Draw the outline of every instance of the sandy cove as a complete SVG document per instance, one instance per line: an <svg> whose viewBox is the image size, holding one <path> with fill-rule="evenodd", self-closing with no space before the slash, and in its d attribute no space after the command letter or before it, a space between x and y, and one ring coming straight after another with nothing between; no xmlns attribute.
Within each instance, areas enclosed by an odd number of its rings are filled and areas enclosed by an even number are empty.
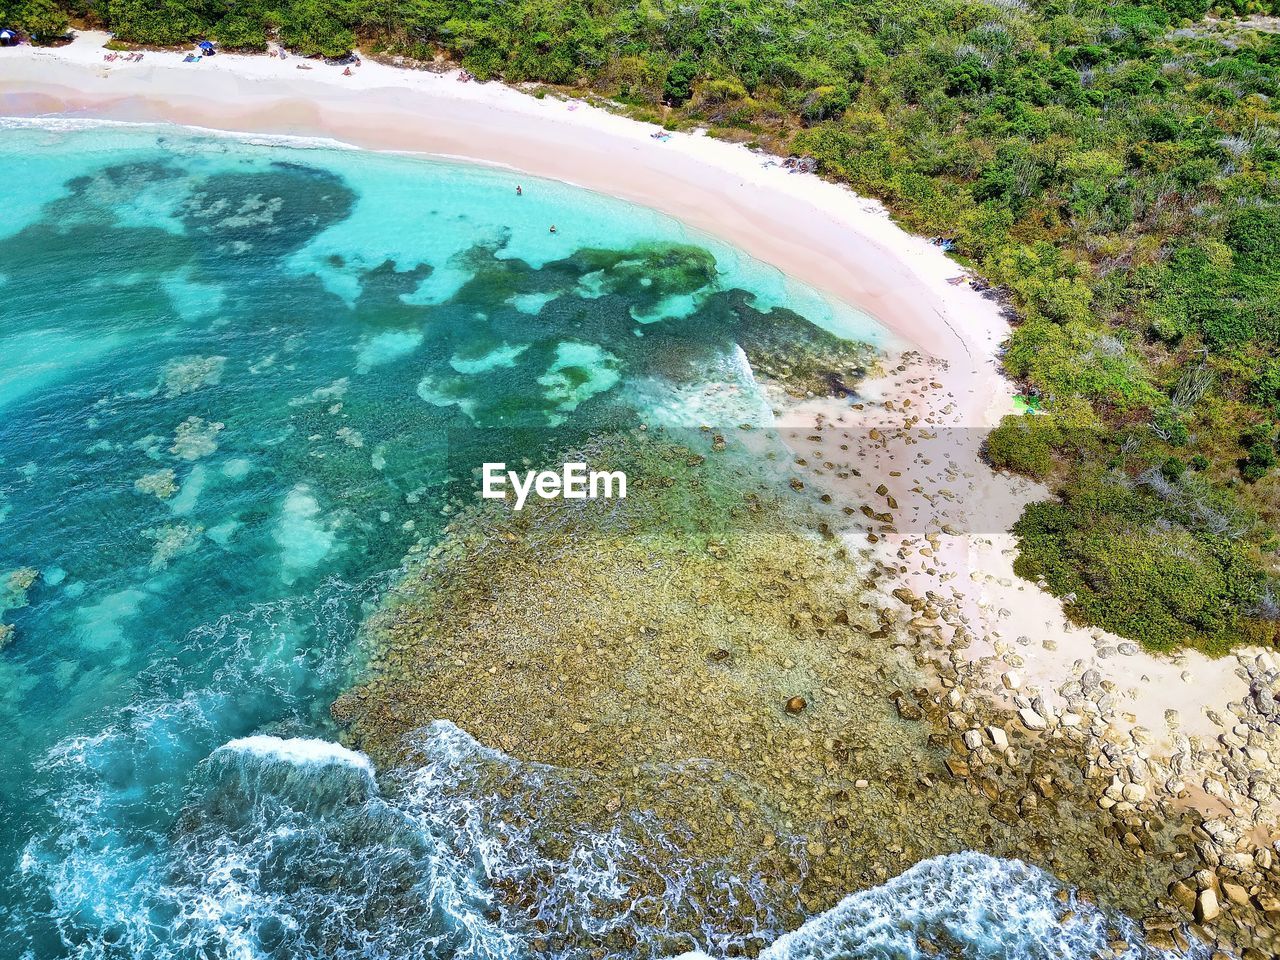
<svg viewBox="0 0 1280 960"><path fill-rule="evenodd" d="M233 132L322 137L369 149L404 151L466 159L570 183L658 210L735 246L837 300L858 306L920 354L890 361L887 375L864 384L861 410L844 401L778 398L780 423L816 485L855 509L885 498L874 490L882 482L911 522L868 543L872 522L848 532L852 544L897 573L914 594L953 597L974 641L962 655L979 664L991 690L1021 710L1038 703L1050 716L1068 709L1061 685L1088 672L1089 683L1114 682L1117 707L1095 722L1124 733L1141 726L1164 752L1182 743L1176 733L1209 739L1223 732L1208 711L1222 712L1250 691L1241 662L1254 663L1255 652L1213 661L1192 652L1170 659L1155 658L1116 637L1068 625L1060 601L1012 574L1013 540L1007 530L1026 502L1049 495L1041 486L993 473L979 460L977 442L964 442L947 463L894 448L891 432L953 427L972 440L1012 409L1012 385L999 372L998 348L1010 331L998 305L971 289L946 282L962 271L936 247L896 227L881 204L813 176L789 173L763 155L703 135L676 133L663 142L653 139L654 128L578 102L529 96L499 84L459 83L456 76L365 62L346 77L341 68L298 59L226 54L187 65L176 52L146 52L143 62L103 61L106 34L86 32L61 49L17 48L0 51L0 116L177 123ZM1000 680L1011 668L1018 674L1013 690ZM822 443L808 440L825 423ZM861 478L839 468L859 466Z"/></svg>
<svg viewBox="0 0 1280 960"><path fill-rule="evenodd" d="M0 115L175 123L233 132L326 138L360 147L459 158L569 183L657 210L718 238L843 302L869 312L906 343L928 344L931 353L950 362L974 425L990 423L1009 408L1010 387L998 374L994 350L1008 334L1007 324L993 305L977 294L945 283L960 271L939 249L896 228L881 204L816 178L765 165L772 158L704 136L676 133L664 142L651 138L657 129L575 101L532 97L497 83L459 83L456 74L402 69L366 61L348 77L340 68L306 60L224 54L190 65L177 52L149 51L142 62L103 62L105 33L85 32L64 48L7 48L0 57Z"/></svg>

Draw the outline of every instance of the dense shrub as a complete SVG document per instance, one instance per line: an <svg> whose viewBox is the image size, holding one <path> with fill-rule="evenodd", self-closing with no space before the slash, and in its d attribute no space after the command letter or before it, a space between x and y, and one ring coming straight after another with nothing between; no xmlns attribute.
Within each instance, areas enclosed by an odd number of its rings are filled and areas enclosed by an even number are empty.
<svg viewBox="0 0 1280 960"><path fill-rule="evenodd" d="M997 468L1012 470L1040 479L1047 478L1054 468L1053 454L1055 446L1063 441L1062 433L1050 417L1027 415L1007 415L997 429L993 430L986 440L986 454L990 463Z"/></svg>
<svg viewBox="0 0 1280 960"><path fill-rule="evenodd" d="M68 15L66 9L53 0L17 0L10 2L0 1L0 27L19 27L28 32L35 42L43 43L58 39L66 34L68 23Z"/></svg>
<svg viewBox="0 0 1280 960"><path fill-rule="evenodd" d="M689 61L677 61L669 70L665 81L663 90L665 99L668 103L678 106L688 101L692 95L692 87L697 74L697 66Z"/></svg>
<svg viewBox="0 0 1280 960"><path fill-rule="evenodd" d="M1105 476L1070 485L1058 501L1030 505L1015 529L1022 551L1014 566L1023 577L1044 579L1059 594L1072 597L1068 609L1073 617L1136 639L1151 649L1166 650L1186 643L1214 653L1223 651L1244 629L1262 589L1262 578L1246 547L1228 533L1196 528L1188 515L1179 519L1166 501Z"/></svg>
<svg viewBox="0 0 1280 960"><path fill-rule="evenodd" d="M1267 440L1259 440L1249 445L1247 455L1241 462L1240 467L1242 476L1247 482L1255 483L1269 474L1278 462L1274 443Z"/></svg>

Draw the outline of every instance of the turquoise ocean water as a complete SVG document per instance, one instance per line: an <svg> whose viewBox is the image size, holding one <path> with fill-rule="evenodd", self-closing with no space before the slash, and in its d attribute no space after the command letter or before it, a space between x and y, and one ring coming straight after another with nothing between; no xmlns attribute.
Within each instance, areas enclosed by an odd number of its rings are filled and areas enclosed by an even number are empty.
<svg viewBox="0 0 1280 960"><path fill-rule="evenodd" d="M327 707L358 669L356 634L414 542L433 533L448 489L481 460L530 457L614 424L768 421L769 411L743 360L734 330L763 317L883 343L869 318L831 305L773 271L655 214L558 184L537 182L479 168L319 146L251 141L172 129L8 123L0 131L0 183L7 184L0 227L0 571L39 571L0 589L3 622L12 626L0 665L0 960L63 958L510 958L539 956L530 932L505 924L487 895L487 880L520 869L518 837L495 846L477 809L444 806L438 785L480 758L506 763L446 724L426 730L422 769L392 794L381 789L366 758L337 746ZM944 928L972 957L1085 956L1106 937L1103 917L1083 903L1070 931L1058 928L1054 882L1033 869L972 854L926 862L880 890L860 894L770 947L770 957L915 957L917 933ZM590 917L590 899L618 895L608 838L582 838L551 910ZM687 949L717 952L716 931Z"/></svg>

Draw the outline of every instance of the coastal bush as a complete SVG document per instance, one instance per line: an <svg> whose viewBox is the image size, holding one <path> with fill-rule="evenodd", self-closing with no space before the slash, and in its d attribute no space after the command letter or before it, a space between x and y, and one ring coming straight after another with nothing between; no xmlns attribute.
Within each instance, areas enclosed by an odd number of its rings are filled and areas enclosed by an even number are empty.
<svg viewBox="0 0 1280 960"><path fill-rule="evenodd" d="M1004 417L998 427L990 433L986 441L985 451L989 462L997 468L1010 470L1040 479L1047 478L1054 468L1053 449L1064 439L1052 417L1010 414Z"/></svg>
<svg viewBox="0 0 1280 960"><path fill-rule="evenodd" d="M217 23L210 32L210 36L226 49L258 51L266 49L268 37L264 25L250 18L236 15L229 15Z"/></svg>
<svg viewBox="0 0 1280 960"><path fill-rule="evenodd" d="M1250 397L1259 407L1277 409L1280 404L1280 359L1274 358L1268 358L1260 364L1250 386Z"/></svg>
<svg viewBox="0 0 1280 960"><path fill-rule="evenodd" d="M1072 617L1136 639L1149 648L1162 651L1190 644L1211 653L1220 653L1248 628L1249 615L1263 588L1264 576L1247 548L1227 531L1196 523L1186 507L1207 508L1203 502L1184 503L1155 497L1114 476L1093 476L1067 486L1058 500L1030 505L1015 527L1021 551L1014 568L1027 579L1044 579L1058 594L1070 597L1068 610Z"/></svg>
<svg viewBox="0 0 1280 960"><path fill-rule="evenodd" d="M1178 480L1187 469L1187 465L1179 458L1175 456L1170 456L1165 461L1160 468L1162 476L1167 480L1171 482Z"/></svg>
<svg viewBox="0 0 1280 960"><path fill-rule="evenodd" d="M1249 445L1246 457L1241 460L1240 467L1242 476L1246 482L1255 483L1268 475L1278 462L1274 443L1267 440L1259 440Z"/></svg>
<svg viewBox="0 0 1280 960"><path fill-rule="evenodd" d="M692 95L693 83L697 75L697 69L696 65L688 61L681 60L672 65L667 74L663 88L664 100L674 106L679 106L688 101Z"/></svg>
<svg viewBox="0 0 1280 960"><path fill-rule="evenodd" d="M279 37L281 42L305 56L318 55L326 57L338 57L346 54L354 47L356 40L354 33L345 27L339 14L328 0L295 0L284 11L279 22Z"/></svg>
<svg viewBox="0 0 1280 960"><path fill-rule="evenodd" d="M105 0L105 10L108 21L120 38L141 44L165 46L179 44L196 38L206 32L207 24L198 11L177 0Z"/></svg>
<svg viewBox="0 0 1280 960"><path fill-rule="evenodd" d="M26 31L36 43L40 43L58 39L66 34L69 19L66 11L53 0L21 0L21 2L0 3L0 25L18 27Z"/></svg>

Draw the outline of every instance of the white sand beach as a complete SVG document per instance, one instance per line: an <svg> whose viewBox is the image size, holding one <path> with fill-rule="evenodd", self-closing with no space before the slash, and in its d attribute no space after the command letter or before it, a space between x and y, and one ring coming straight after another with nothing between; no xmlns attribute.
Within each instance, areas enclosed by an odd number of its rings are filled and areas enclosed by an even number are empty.
<svg viewBox="0 0 1280 960"><path fill-rule="evenodd" d="M415 152L470 160L565 182L650 207L723 240L831 296L864 309L906 342L925 345L963 379L973 426L995 422L1008 408L1009 387L996 370L995 349L1009 331L997 308L975 292L945 283L961 271L937 248L896 228L881 205L816 177L789 173L772 157L704 136L676 133L663 142L651 138L658 129L575 101L531 97L498 83L459 83L456 74L400 69L367 61L344 77L342 68L300 59L223 54L188 65L178 52L148 51L143 62L103 62L106 33L83 32L68 46L47 49L25 46L5 50L0 58L0 116L93 118L140 122L170 122L234 132L322 137L365 148Z"/></svg>
<svg viewBox="0 0 1280 960"><path fill-rule="evenodd" d="M1213 661L1194 653L1160 659L1097 631L1069 626L1060 601L1014 575L1011 525L1025 503L1049 492L1023 480L995 475L979 460L977 443L956 451L950 468L866 438L871 427L903 429L906 399L915 428L965 428L974 437L1012 410L1013 387L999 372L999 347L1010 331L997 304L966 286L946 282L963 271L939 249L895 225L881 204L811 175L789 173L768 156L702 135L678 133L656 141L654 128L579 102L532 97L497 83L460 83L457 76L364 63L346 77L342 68L290 58L226 54L186 64L178 52L147 52L142 62L103 62L105 33L82 33L58 50L24 47L0 51L0 116L177 123L228 131L327 138L370 149L419 152L505 166L525 174L560 180L659 210L733 245L832 297L864 310L922 355L866 385L862 411L845 401L778 402L797 455L808 457L815 483L853 507L884 500L872 490L885 481L903 514L945 500L985 518L973 528L951 519L960 535L944 534L932 548L923 535L949 521L939 509L932 527L852 544L900 571L914 593L958 594L960 607L978 641L966 653L988 668L994 691L1013 663L1022 680L1018 695L1040 694L1052 707L1061 682L1094 668L1118 690L1115 724L1145 727L1159 744L1170 742L1165 711L1178 710L1181 733L1209 737L1218 732L1203 708L1221 709L1248 691L1235 656ZM827 425L818 458L808 438L819 420ZM840 464L860 466L863 477L835 480ZM831 430L851 435L840 442Z"/></svg>

